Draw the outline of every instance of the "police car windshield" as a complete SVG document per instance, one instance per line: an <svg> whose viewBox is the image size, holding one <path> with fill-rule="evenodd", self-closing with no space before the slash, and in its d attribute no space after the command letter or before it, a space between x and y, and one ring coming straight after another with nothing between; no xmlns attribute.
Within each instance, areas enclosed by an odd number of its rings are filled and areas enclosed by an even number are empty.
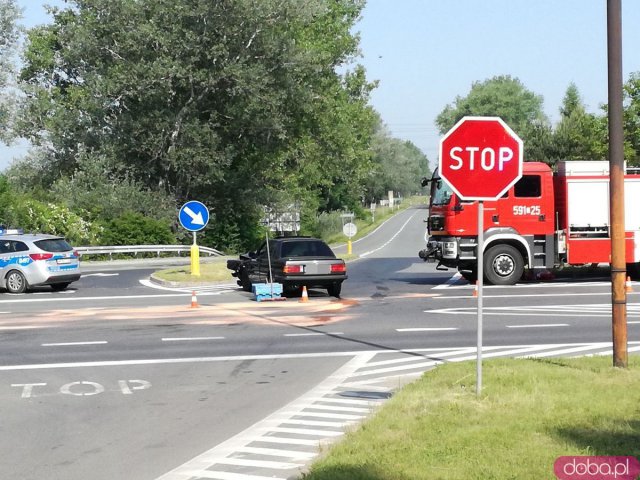
<svg viewBox="0 0 640 480"><path fill-rule="evenodd" d="M62 252L71 251L72 247L62 238L54 238L52 239L47 239L39 240L34 242L36 246L45 251L50 252Z"/></svg>

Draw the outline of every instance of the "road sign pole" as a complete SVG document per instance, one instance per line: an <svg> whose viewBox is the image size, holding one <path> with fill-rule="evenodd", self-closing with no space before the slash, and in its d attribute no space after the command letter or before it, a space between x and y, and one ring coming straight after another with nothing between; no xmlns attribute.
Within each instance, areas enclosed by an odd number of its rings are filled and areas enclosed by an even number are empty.
<svg viewBox="0 0 640 480"><path fill-rule="evenodd" d="M476 395L480 397L482 389L482 355L483 333L483 263L484 225L484 201L478 201L478 225L477 258L477 278L478 291L477 304L477 370Z"/></svg>
<svg viewBox="0 0 640 480"><path fill-rule="evenodd" d="M196 242L196 236L197 234L194 230L193 235L193 243L190 249L191 274L193 276L200 276L199 250L198 246Z"/></svg>

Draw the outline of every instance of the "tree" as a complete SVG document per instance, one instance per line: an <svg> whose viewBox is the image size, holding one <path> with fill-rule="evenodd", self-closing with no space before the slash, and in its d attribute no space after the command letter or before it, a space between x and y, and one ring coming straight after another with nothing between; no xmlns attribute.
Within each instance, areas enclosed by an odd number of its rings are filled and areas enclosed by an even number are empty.
<svg viewBox="0 0 640 480"><path fill-rule="evenodd" d="M540 160L545 154L546 145L549 141L550 128L548 120L542 110L543 98L526 89L519 79L504 75L491 78L482 82L474 82L469 93L466 97L457 96L453 104L448 104L437 117L436 123L442 135L449 130L461 119L465 116L499 116L523 139L525 147L525 159L531 159Z"/></svg>
<svg viewBox="0 0 640 480"><path fill-rule="evenodd" d="M22 78L29 96L20 131L34 142L49 148L48 169L50 178L77 176L80 155L106 160L116 178L127 178L151 191L158 190L175 197L176 203L195 197L211 206L210 243L231 235L242 243L250 243L257 229L245 227L259 221L263 205L271 203L273 193L286 189L315 208L332 208L358 200L370 158L369 141L374 128L373 113L367 102L371 87L360 68L341 77L335 68L355 56L359 39L350 32L365 3L360 0L261 0L197 0L70 0L71 8L55 12L53 24L30 31Z"/></svg>
<svg viewBox="0 0 640 480"><path fill-rule="evenodd" d="M0 0L0 109L0 140L5 141L9 141L11 137L10 131L15 103L15 100L8 89L12 77L15 72L14 62L14 58L16 51L19 32L16 22L20 16L20 12L16 4L16 0Z"/></svg>
<svg viewBox="0 0 640 480"><path fill-rule="evenodd" d="M413 143L392 137L386 128L380 123L372 144L373 156L373 168L370 172L366 185L365 201L370 202L375 202L387 196L388 191L398 192L403 196L408 196L420 190L420 179L425 176L430 178L428 159Z"/></svg>
<svg viewBox="0 0 640 480"><path fill-rule="evenodd" d="M562 160L602 160L606 158L601 148L600 130L599 126L600 120L594 115L587 113L576 85L572 82L566 91L560 111L561 117L553 133L552 146L549 150L549 156L552 163Z"/></svg>

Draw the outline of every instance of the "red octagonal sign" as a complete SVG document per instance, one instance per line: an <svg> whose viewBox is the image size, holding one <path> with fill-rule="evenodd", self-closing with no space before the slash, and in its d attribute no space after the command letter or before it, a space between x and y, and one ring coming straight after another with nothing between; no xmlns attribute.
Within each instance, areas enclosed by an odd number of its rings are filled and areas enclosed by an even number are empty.
<svg viewBox="0 0 640 480"><path fill-rule="evenodd" d="M500 117L477 117L469 116L461 119L440 141L439 174L452 188L462 200L494 200L501 197L507 190L519 180L522 175L523 149L523 142Z"/></svg>

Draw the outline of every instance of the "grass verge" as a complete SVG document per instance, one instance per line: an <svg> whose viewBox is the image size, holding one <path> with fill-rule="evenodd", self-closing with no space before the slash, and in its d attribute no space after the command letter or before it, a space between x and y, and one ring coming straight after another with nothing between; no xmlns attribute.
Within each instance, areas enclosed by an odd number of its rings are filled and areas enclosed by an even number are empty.
<svg viewBox="0 0 640 480"><path fill-rule="evenodd" d="M505 359L486 361L483 366L484 392L479 400L475 394L475 362L454 363L439 366L402 390L371 418L333 447L312 466L304 480L337 480L554 479L553 463L561 455L609 455L640 456L640 357L630 357L629 370L613 369L610 357L571 359Z"/></svg>
<svg viewBox="0 0 640 480"><path fill-rule="evenodd" d="M176 282L194 284L200 283L231 282L236 280L231 274L231 271L226 268L226 260L230 258L238 258L236 257L217 257L200 263L200 276L191 275L191 269L190 265L186 265L154 272L154 276L159 279L168 282Z"/></svg>

